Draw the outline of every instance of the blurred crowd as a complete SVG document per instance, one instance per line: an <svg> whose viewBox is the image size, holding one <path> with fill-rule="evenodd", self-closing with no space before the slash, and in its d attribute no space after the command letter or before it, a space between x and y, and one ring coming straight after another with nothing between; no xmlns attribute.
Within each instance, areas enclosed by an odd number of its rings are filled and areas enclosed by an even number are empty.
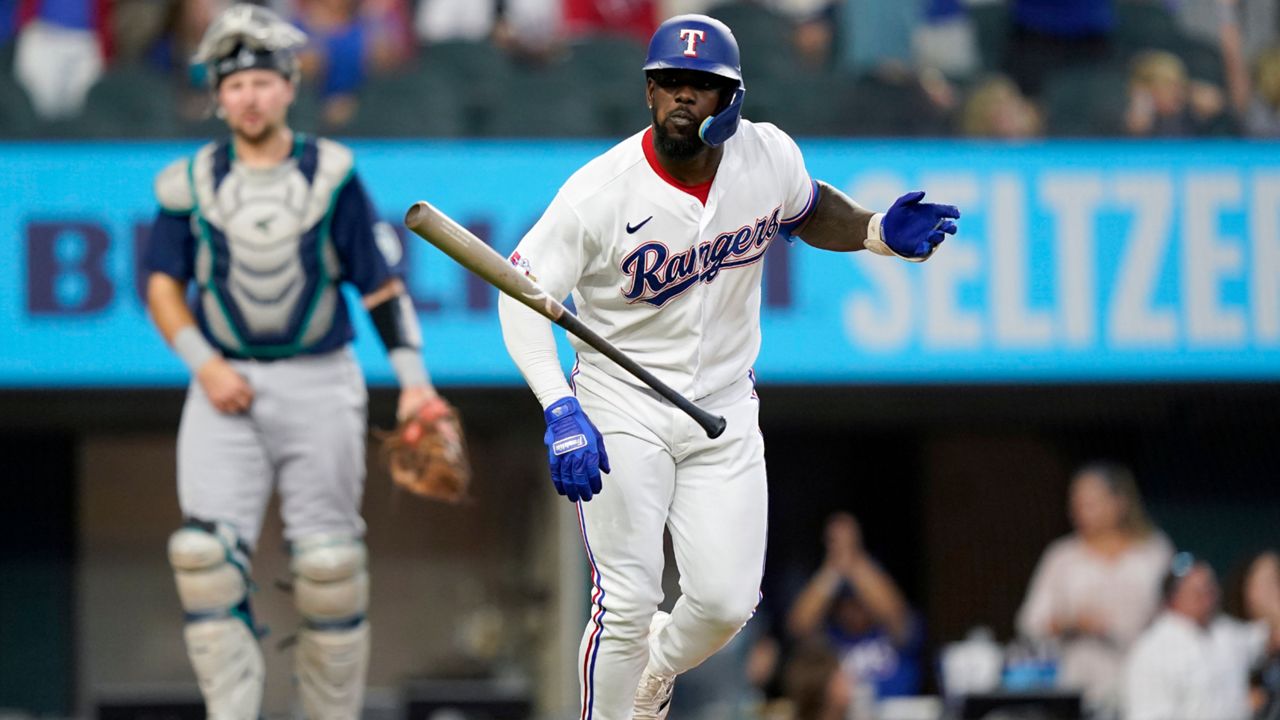
<svg viewBox="0 0 1280 720"><path fill-rule="evenodd" d="M1277 136L1280 132L1280 10L1269 0L267 0L312 37L303 64L307 102L299 102L297 124L323 132L362 135L617 135L646 120L643 112L609 112L621 84L634 91L618 102L637 106L644 44L660 19L681 12L706 12L727 21L740 39L748 91L746 116L776 122L796 135L956 135L1009 139L1055 136ZM186 63L202 31L228 0L0 0L0 137L58 135L58 122L89 116L69 134L142 137L200 134L209 105L199 70ZM569 110L599 119L538 122L549 95L584 99ZM22 127L13 89L28 101L34 119ZM485 116L506 110L518 120L508 125ZM118 123L107 118L122 106L137 106ZM420 123L390 121L396 113L418 115ZM421 118L431 108L454 121ZM159 96L171 101L167 110L154 104ZM475 110L454 115L454 106Z"/></svg>
<svg viewBox="0 0 1280 720"><path fill-rule="evenodd" d="M1209 562L1178 546L1147 517L1135 477L1124 465L1098 461L1076 470L1070 482L1066 507L1073 531L1048 545L1031 575L1010 641L999 645L987 628L979 628L966 640L940 644L936 665L928 656L923 618L867 548L856 518L841 511L829 517L824 532L825 554L816 570L783 608L781 622L752 622L745 641L746 699L735 710L718 714L689 703L690 682L677 690L674 709L686 717L761 717L770 720L867 720L891 718L987 717L979 708L997 708L1002 699L1022 711L1011 718L1089 718L1095 720L1280 720L1280 553L1274 548L1243 554L1222 582ZM730 684L721 676L706 683L723 689ZM988 705L963 706L974 698Z"/></svg>

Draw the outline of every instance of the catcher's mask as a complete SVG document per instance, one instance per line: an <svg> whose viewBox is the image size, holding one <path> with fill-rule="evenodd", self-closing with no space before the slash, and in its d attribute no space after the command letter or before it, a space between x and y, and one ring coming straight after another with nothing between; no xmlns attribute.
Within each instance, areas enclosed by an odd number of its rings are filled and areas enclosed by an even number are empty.
<svg viewBox="0 0 1280 720"><path fill-rule="evenodd" d="M300 80L300 65L296 52L307 43L307 35L266 7L241 2L226 10L207 29L192 58L192 65L203 66L210 89L216 90L225 78L237 72L252 69L264 69L276 71L295 84Z"/></svg>

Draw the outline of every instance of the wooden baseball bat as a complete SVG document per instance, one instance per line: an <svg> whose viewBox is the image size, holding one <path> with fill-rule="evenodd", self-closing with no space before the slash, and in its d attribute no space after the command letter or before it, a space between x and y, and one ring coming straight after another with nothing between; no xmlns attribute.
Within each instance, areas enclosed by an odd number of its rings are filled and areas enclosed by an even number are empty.
<svg viewBox="0 0 1280 720"><path fill-rule="evenodd" d="M703 410L656 377L583 323L560 302L549 295L530 278L460 224L424 200L409 207L404 222L406 227L509 296L519 301L581 339L639 379L697 422L711 439L719 437L725 429L726 419Z"/></svg>

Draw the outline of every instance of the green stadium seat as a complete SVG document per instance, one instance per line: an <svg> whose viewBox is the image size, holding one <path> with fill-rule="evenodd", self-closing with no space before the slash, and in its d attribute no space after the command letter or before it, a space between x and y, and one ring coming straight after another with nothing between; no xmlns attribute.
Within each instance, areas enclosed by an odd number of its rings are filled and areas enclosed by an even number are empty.
<svg viewBox="0 0 1280 720"><path fill-rule="evenodd" d="M1116 19L1115 39L1122 55L1127 57L1136 52L1148 49L1162 49L1176 52L1183 43L1183 35L1174 17L1163 4L1141 0L1124 0L1115 3Z"/></svg>
<svg viewBox="0 0 1280 720"><path fill-rule="evenodd" d="M424 72L439 78L456 89L464 133L468 135L481 135L494 113L502 112L504 105L510 104L506 96L512 75L518 70L503 52L487 42L465 41L458 40L435 43L424 48L420 60Z"/></svg>
<svg viewBox="0 0 1280 720"><path fill-rule="evenodd" d="M867 73L850 82L849 88L832 101L839 132L846 135L890 137L897 136L937 136L949 134L948 119L943 111L933 106L913 76Z"/></svg>
<svg viewBox="0 0 1280 720"><path fill-rule="evenodd" d="M1117 136L1124 134L1124 116L1128 101L1128 72L1121 66L1065 69L1047 78L1043 96L1043 103L1046 119L1046 129L1049 135L1070 137Z"/></svg>
<svg viewBox="0 0 1280 720"><path fill-rule="evenodd" d="M108 70L89 91L82 116L65 124L62 129L74 136L124 138L167 138L179 135L173 88L169 78L143 67L122 66Z"/></svg>
<svg viewBox="0 0 1280 720"><path fill-rule="evenodd" d="M509 138L605 136L609 134L601 121L599 108L593 100L591 87L584 84L560 66L532 72L523 72L506 84L502 102L492 106L479 125L469 129L471 134ZM637 103L643 108L643 104L637 98Z"/></svg>
<svg viewBox="0 0 1280 720"><path fill-rule="evenodd" d="M852 121L847 115L849 102L856 89L855 77L841 71L810 75L798 75L785 82L773 80L749 84L743 114L753 121L774 123L792 136L800 137L841 135L848 133Z"/></svg>
<svg viewBox="0 0 1280 720"><path fill-rule="evenodd" d="M1187 67L1188 74L1191 78L1224 86L1226 82L1222 56L1220 50L1216 45L1193 39L1187 37L1176 50L1177 54L1182 58Z"/></svg>
<svg viewBox="0 0 1280 720"><path fill-rule="evenodd" d="M720 20L730 27L740 46L744 78L749 91L755 81L765 79L785 79L793 77L802 71L803 66L796 56L792 44L792 22L787 18L761 5L749 2L732 2L711 7L707 14Z"/></svg>
<svg viewBox="0 0 1280 720"><path fill-rule="evenodd" d="M1002 68L1011 28L1011 24L1008 7L1004 2L972 5L966 9L974 27L982 71L993 72Z"/></svg>
<svg viewBox="0 0 1280 720"><path fill-rule="evenodd" d="M630 79L643 78L641 69L646 56L646 46L633 38L613 35L594 35L577 38L569 46L569 56L566 62L568 67L573 74L607 83L620 83Z"/></svg>
<svg viewBox="0 0 1280 720"><path fill-rule="evenodd" d="M427 72L419 68L391 75L371 78L359 92L359 108L353 122L341 131L345 135L363 137L453 137L463 135L466 131L459 89L440 74Z"/></svg>
<svg viewBox="0 0 1280 720"><path fill-rule="evenodd" d="M11 140L39 137L40 121L34 110L26 93L12 77L11 73L2 73L0 77L0 139Z"/></svg>
<svg viewBox="0 0 1280 720"><path fill-rule="evenodd" d="M569 56L563 61L548 69L565 75L571 81L581 83L582 89L590 96L599 132L604 135L621 137L632 133L647 125L650 117L644 101L644 77L641 70L646 52L646 46L633 38L609 35L595 35L577 39L569 47Z"/></svg>

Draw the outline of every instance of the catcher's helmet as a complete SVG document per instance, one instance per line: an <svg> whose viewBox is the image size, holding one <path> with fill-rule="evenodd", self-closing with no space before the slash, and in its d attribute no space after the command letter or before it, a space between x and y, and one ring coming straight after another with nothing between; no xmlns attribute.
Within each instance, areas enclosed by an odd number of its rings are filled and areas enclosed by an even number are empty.
<svg viewBox="0 0 1280 720"><path fill-rule="evenodd" d="M731 30L722 22L706 15L687 14L672 17L660 25L651 39L643 70L683 69L710 73L733 81L736 85L731 101L718 113L705 119L699 129L699 135L703 142L713 147L720 145L736 132L741 116L741 106L746 90L742 80L739 48Z"/></svg>
<svg viewBox="0 0 1280 720"><path fill-rule="evenodd" d="M192 59L192 63L206 66L209 84L215 89L224 78L239 71L256 68L274 70L296 83L299 79L300 67L296 52L307 43L306 34L267 8L242 2L229 7L207 28Z"/></svg>

